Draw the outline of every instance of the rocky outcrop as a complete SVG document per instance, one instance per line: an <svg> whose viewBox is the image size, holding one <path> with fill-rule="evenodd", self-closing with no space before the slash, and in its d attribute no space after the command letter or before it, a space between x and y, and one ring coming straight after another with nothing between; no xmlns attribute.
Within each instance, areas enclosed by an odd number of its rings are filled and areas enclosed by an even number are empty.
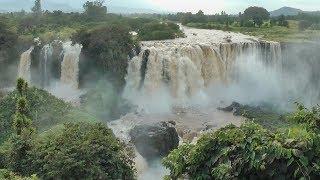
<svg viewBox="0 0 320 180"><path fill-rule="evenodd" d="M173 126L172 124L165 122L161 122L156 124L150 125L140 125L133 128L130 132L131 139L135 146L136 146L137 150L142 156L148 160L150 160L168 155L170 151L178 147L179 143L179 138L178 134L176 130Z"/></svg>

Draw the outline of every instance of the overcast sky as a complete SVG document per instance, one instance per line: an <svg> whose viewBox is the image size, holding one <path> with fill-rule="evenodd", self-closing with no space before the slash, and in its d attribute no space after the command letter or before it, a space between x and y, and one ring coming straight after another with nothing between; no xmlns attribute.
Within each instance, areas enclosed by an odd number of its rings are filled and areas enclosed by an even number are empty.
<svg viewBox="0 0 320 180"><path fill-rule="evenodd" d="M237 13L244 10L247 6L261 6L265 7L269 11L277 9L284 6L288 6L308 11L316 10L320 10L320 0L106 0L107 6L118 6L132 8L136 8L153 9L157 10L174 12L183 11L190 11L195 12L200 9L204 10L205 13L209 14L221 12L223 10L229 13ZM75 9L81 9L82 5L86 0L42 0L45 8L56 7L54 8ZM3 10L28 9L32 6L34 0L0 0L0 9Z"/></svg>

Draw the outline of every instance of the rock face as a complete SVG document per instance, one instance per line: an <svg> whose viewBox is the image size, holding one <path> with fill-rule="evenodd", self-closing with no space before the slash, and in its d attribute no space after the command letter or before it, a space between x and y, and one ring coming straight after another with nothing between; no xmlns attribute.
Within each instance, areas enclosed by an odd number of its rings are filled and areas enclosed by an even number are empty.
<svg viewBox="0 0 320 180"><path fill-rule="evenodd" d="M168 155L170 151L178 147L179 143L179 138L178 134L176 130L170 123L165 122L161 122L153 125L141 125L137 126L130 131L131 140L135 145L138 151L142 156L148 160L150 160Z"/></svg>

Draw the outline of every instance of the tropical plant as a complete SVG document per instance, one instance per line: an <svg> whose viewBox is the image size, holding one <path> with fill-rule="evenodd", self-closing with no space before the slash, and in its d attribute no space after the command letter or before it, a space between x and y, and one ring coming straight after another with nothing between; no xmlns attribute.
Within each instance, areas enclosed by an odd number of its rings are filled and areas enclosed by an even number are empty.
<svg viewBox="0 0 320 180"><path fill-rule="evenodd" d="M185 145L180 147L172 152L164 159L163 163L170 171L169 179L177 179L181 177L186 176L192 179L240 179L244 178L261 179L290 179L309 178L314 179L320 177L320 171L319 167L320 157L320 136L312 131L309 131L301 126L293 128L288 128L278 133L273 133L254 123L248 122L239 127L231 125L221 129L215 132L203 135L198 141L196 145Z"/></svg>

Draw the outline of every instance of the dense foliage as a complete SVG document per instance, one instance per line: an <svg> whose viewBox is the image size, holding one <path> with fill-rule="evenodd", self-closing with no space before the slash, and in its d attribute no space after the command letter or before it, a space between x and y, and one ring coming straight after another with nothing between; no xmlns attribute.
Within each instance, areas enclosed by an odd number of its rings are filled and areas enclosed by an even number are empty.
<svg viewBox="0 0 320 180"><path fill-rule="evenodd" d="M166 167L170 169L170 175L168 178L176 179L184 176L188 176L192 179L232 179L236 178L271 179L298 179L302 178L307 179L315 179L320 177L320 137L317 124L319 117L319 109L309 110L300 105L296 112L288 116L288 120L298 123L296 125L277 130L276 132L272 132L255 123L248 122L239 127L231 125L214 132L203 135L198 141L196 145L186 144L173 151L163 162Z"/></svg>
<svg viewBox="0 0 320 180"><path fill-rule="evenodd" d="M94 1L87 1L83 6L83 7L85 11L86 16L87 14L88 19L92 21L99 20L100 20L106 17L107 9L106 5L105 7L104 5L104 1L102 0L98 0Z"/></svg>
<svg viewBox="0 0 320 180"><path fill-rule="evenodd" d="M255 24L256 25L260 27L263 23L264 20L268 20L270 16L269 12L265 9L261 7L248 7L244 12L244 13L241 18L252 20Z"/></svg>
<svg viewBox="0 0 320 180"><path fill-rule="evenodd" d="M134 178L134 171L132 157L132 151L118 141L114 136L111 130L100 124L76 123L68 123L61 129L45 133L46 134L33 137L28 143L29 147L25 147L26 152L22 154L15 149L21 149L21 145L25 144L19 136L14 136L0 148L0 154L3 162L0 165L17 173L28 176L34 174L43 179L126 179L130 179Z"/></svg>
<svg viewBox="0 0 320 180"><path fill-rule="evenodd" d="M18 58L17 53L16 44L18 40L18 36L16 33L9 29L8 24L8 20L9 19L0 17L0 73L1 71L0 80L0 88L4 86L5 86L9 85L12 80L13 82L13 77L11 71L13 71L17 68L14 68L15 63L15 59Z"/></svg>
<svg viewBox="0 0 320 180"><path fill-rule="evenodd" d="M33 148L29 153L31 160L31 172L35 173L40 177L46 179L66 179L70 178L79 179L131 179L134 177L133 164L127 150L114 136L111 130L105 127L101 124L96 124L92 125L83 123L79 124L66 124L62 130L57 133L47 135L36 140Z"/></svg>
<svg viewBox="0 0 320 180"><path fill-rule="evenodd" d="M178 37L182 37L184 35L183 34L178 25L174 23L168 22L164 23L154 22L156 23L151 23L145 24L139 29L138 33L141 40L146 40L144 41L153 40L157 40L174 39Z"/></svg>
<svg viewBox="0 0 320 180"><path fill-rule="evenodd" d="M134 47L134 43L129 33L129 29L125 26L117 25L109 25L111 26L100 27L90 30L81 30L76 34L72 38L73 42L78 43L83 45L82 52L84 56L80 62L80 84L84 85L84 82L89 82L93 80L98 80L100 78L107 77L104 79L109 79L113 83L120 86L124 85L124 78L126 74L126 70L128 65L128 56L131 51Z"/></svg>
<svg viewBox="0 0 320 180"><path fill-rule="evenodd" d="M0 169L0 179L13 180L38 180L38 178L34 175L30 177L23 177L19 176L16 174L8 170L4 169Z"/></svg>
<svg viewBox="0 0 320 180"><path fill-rule="evenodd" d="M91 122L88 118L79 112L75 112L71 107L62 101L57 99L44 91L33 88L29 88L27 83L22 79L18 79L17 83L16 90L3 99L0 109L2 128L0 136L3 142L0 143L0 169L7 169L0 171L0 177L2 176L19 179L26 179L14 175L30 176L34 174L43 179L134 179L135 175L132 158L133 158L133 151L115 137L112 131L104 125ZM73 117L72 112L78 113ZM51 122L46 122L48 117ZM63 122L70 122L62 125ZM35 175L32 179L36 179Z"/></svg>

